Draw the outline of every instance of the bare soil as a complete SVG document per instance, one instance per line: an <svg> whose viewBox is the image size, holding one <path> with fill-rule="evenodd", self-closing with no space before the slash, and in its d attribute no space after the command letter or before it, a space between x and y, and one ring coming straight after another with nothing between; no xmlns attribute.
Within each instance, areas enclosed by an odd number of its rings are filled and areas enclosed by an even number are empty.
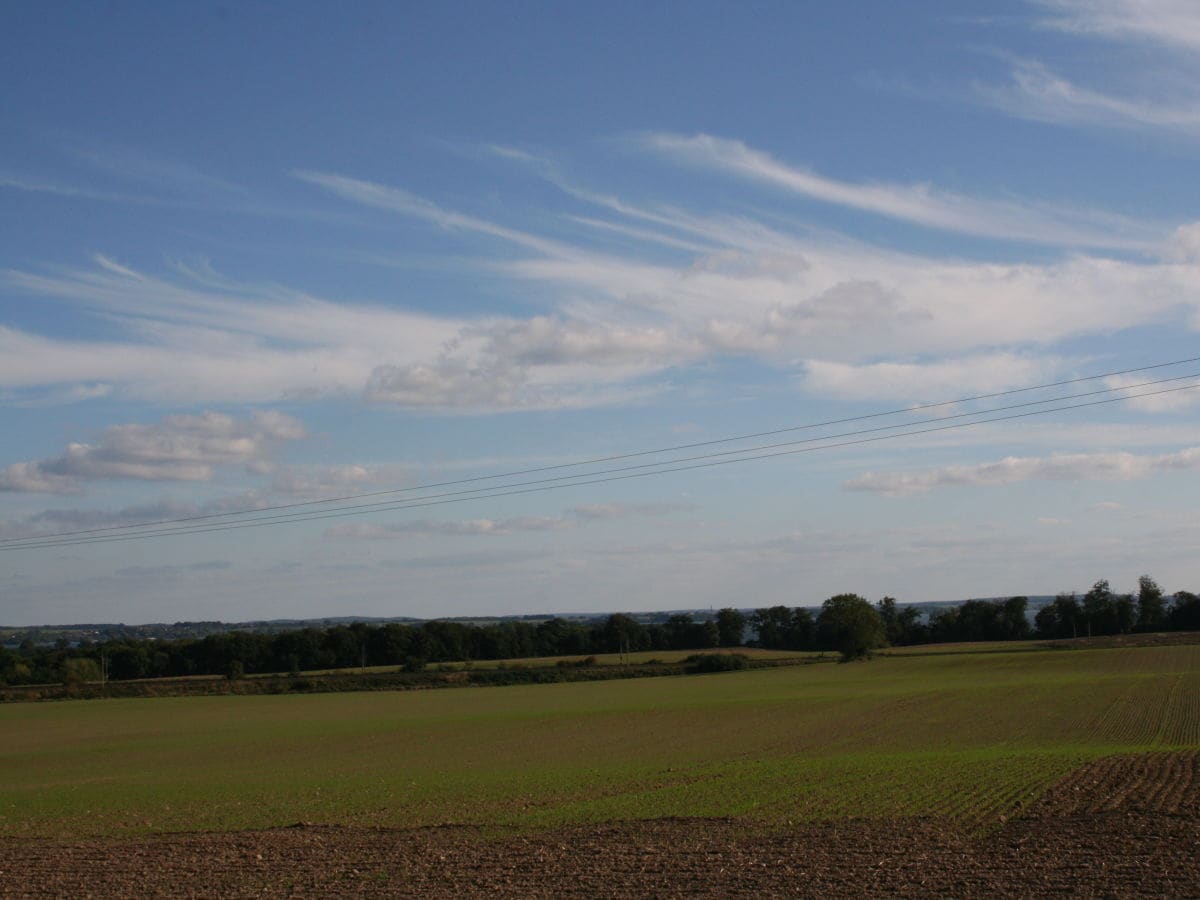
<svg viewBox="0 0 1200 900"><path fill-rule="evenodd" d="M1200 753L1191 752L1108 758L1075 771L1019 816L980 836L940 820L848 821L767 830L724 819L673 819L574 827L541 834L494 838L467 827L382 830L301 825L268 831L163 835L132 841L0 841L0 894L7 896L426 896L619 897L880 895L971 896L1070 894L1080 896L1200 896Z"/></svg>

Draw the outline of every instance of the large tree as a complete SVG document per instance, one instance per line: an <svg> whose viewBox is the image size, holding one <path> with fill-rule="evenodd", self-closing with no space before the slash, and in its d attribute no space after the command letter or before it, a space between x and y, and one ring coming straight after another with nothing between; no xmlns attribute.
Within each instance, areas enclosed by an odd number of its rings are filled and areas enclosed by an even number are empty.
<svg viewBox="0 0 1200 900"><path fill-rule="evenodd" d="M835 649L841 654L844 661L869 655L871 651L885 644L886 638L883 620L876 609L864 598L856 594L838 594L825 601L817 618L818 643L824 649Z"/></svg>

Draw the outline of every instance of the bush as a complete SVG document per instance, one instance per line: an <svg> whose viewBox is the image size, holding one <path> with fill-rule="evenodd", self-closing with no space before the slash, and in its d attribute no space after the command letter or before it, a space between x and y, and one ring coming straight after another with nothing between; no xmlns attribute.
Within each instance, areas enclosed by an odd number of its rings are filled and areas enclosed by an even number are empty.
<svg viewBox="0 0 1200 900"><path fill-rule="evenodd" d="M746 669L750 667L750 660L747 655L739 653L725 653L721 654L698 654L690 656L685 660L691 671L699 673L732 671Z"/></svg>

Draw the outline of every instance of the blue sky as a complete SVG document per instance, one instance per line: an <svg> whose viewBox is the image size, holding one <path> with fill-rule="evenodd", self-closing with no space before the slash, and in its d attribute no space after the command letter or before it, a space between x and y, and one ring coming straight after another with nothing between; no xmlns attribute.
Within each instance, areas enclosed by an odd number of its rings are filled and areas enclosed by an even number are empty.
<svg viewBox="0 0 1200 900"><path fill-rule="evenodd" d="M0 39L0 523L0 622L161 621L335 615L450 615L813 604L841 590L911 601L1083 589L1101 577L1126 590L1146 571L1170 588L1196 589L1198 390L759 461L410 510L165 538L20 549L14 541L81 529L238 511L494 474L892 410L1196 356L1200 311L1200 10L1185 0L1048 0L1028 3L602 4L14 4L4 10ZM910 423L1086 390L1144 391L1130 385L1200 370L1186 366L879 420Z"/></svg>

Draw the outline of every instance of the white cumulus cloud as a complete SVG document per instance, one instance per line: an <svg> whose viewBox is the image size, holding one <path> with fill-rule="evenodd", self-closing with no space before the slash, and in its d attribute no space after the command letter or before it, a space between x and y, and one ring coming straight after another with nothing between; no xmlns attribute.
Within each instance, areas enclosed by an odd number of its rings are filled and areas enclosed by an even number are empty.
<svg viewBox="0 0 1200 900"><path fill-rule="evenodd" d="M219 466L241 465L252 471L268 470L278 445L305 437L303 425L291 416L275 411L259 411L244 419L210 411L195 415L173 415L156 424L116 424L103 430L94 444L71 443L59 457L14 463L0 471L0 491L76 493L84 482L100 479L126 479L156 481L208 481Z"/></svg>

